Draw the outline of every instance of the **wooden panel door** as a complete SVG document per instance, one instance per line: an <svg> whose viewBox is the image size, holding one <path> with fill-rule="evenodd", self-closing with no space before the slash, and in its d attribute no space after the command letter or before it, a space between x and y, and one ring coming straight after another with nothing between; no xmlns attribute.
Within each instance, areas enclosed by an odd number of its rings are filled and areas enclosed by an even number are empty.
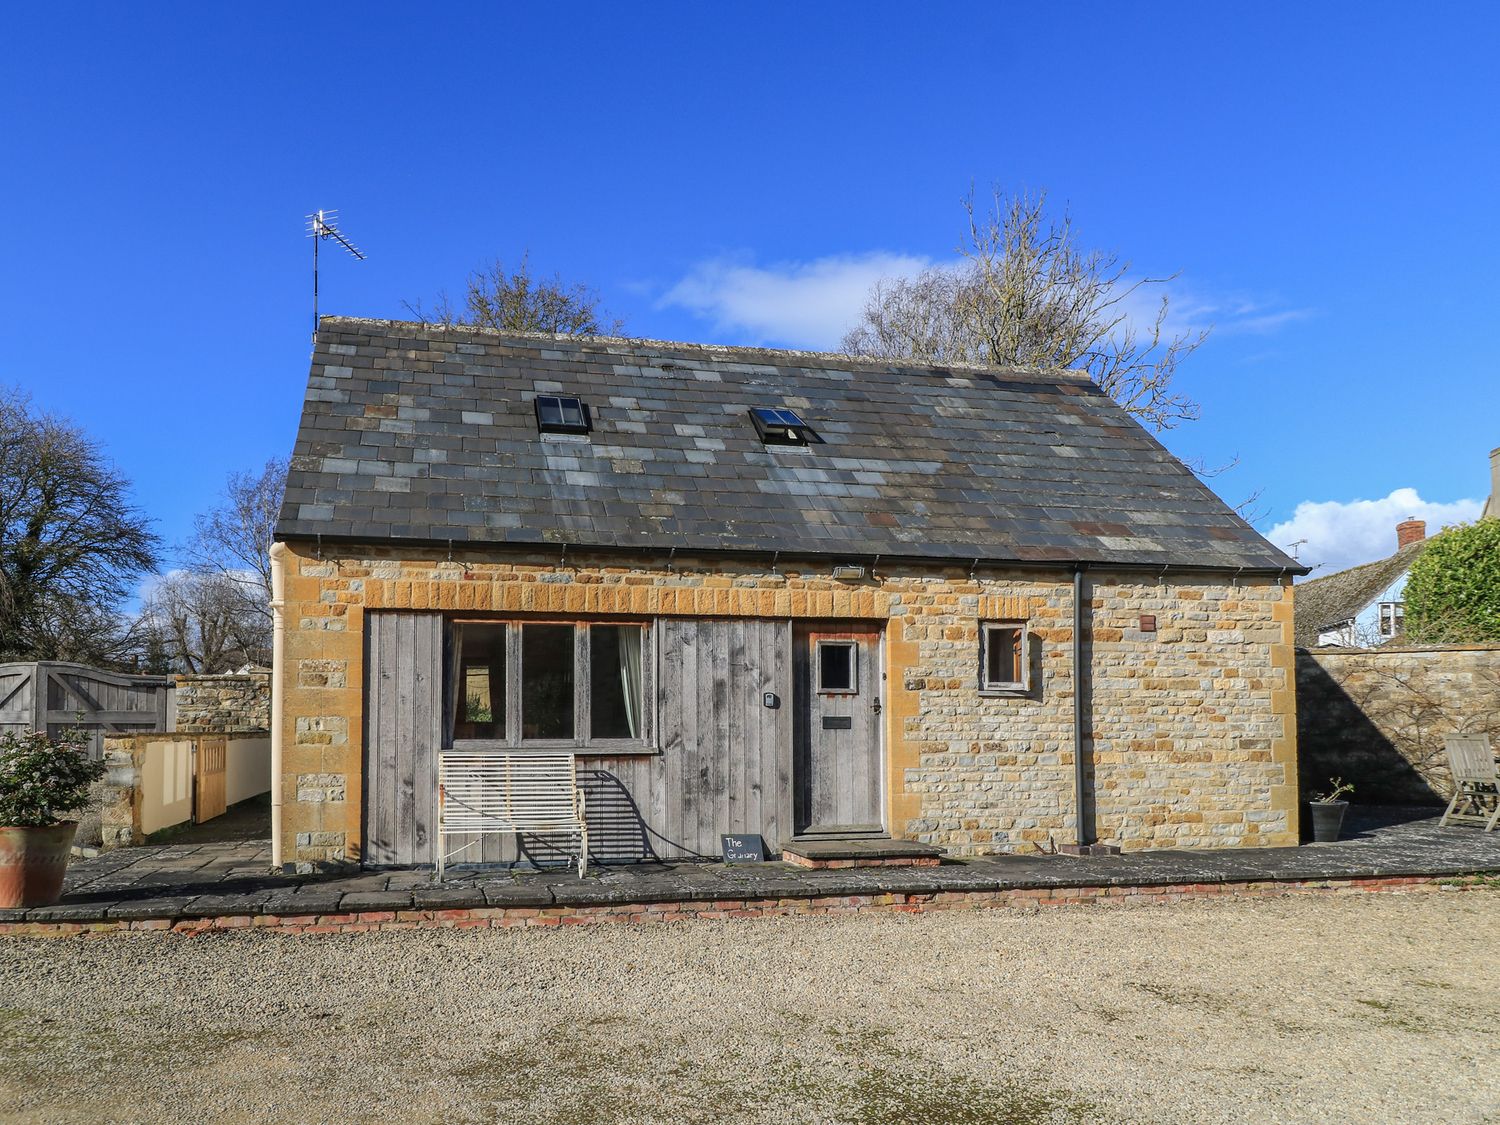
<svg viewBox="0 0 1500 1125"><path fill-rule="evenodd" d="M794 705L796 717L795 756L796 831L798 835L875 835L883 832L880 714L884 682L879 631L831 625L798 627L794 641L796 698Z"/></svg>
<svg viewBox="0 0 1500 1125"><path fill-rule="evenodd" d="M224 815L227 808L227 742L225 738L199 737L195 746L193 820L199 823Z"/></svg>
<svg viewBox="0 0 1500 1125"><path fill-rule="evenodd" d="M442 737L442 648L443 620L440 614L372 612L366 615L366 677L362 861L367 864L396 865L432 864L436 860L437 757Z"/></svg>

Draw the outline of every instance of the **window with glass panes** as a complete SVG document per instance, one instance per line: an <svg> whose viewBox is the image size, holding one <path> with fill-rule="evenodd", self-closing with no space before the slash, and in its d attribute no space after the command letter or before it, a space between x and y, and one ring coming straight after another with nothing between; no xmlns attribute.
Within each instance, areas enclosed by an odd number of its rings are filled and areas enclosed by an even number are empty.
<svg viewBox="0 0 1500 1125"><path fill-rule="evenodd" d="M449 623L446 658L448 735L449 743L489 743L510 746L559 744L607 748L645 744L649 737L648 626L643 622L579 621L455 621Z"/></svg>

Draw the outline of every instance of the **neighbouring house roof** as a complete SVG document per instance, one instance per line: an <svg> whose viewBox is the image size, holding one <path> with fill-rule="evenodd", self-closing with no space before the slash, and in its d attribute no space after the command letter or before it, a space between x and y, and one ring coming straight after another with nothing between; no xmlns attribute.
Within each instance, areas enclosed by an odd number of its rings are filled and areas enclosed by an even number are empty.
<svg viewBox="0 0 1500 1125"><path fill-rule="evenodd" d="M832 355L609 338L503 334L479 329L329 317L321 320L277 537L433 543L577 546L1032 562L1087 562L1303 572L1304 568L1263 539L1091 381L1077 373L917 366ZM592 409L592 432L586 439L538 434L536 395L579 395ZM795 410L821 440L804 449L767 446L748 414L753 407Z"/></svg>
<svg viewBox="0 0 1500 1125"><path fill-rule="evenodd" d="M1375 601L1377 596L1408 571L1429 540L1422 540L1403 547L1390 557L1337 572L1298 584L1295 593L1295 644L1305 647L1316 646L1321 632L1346 624Z"/></svg>

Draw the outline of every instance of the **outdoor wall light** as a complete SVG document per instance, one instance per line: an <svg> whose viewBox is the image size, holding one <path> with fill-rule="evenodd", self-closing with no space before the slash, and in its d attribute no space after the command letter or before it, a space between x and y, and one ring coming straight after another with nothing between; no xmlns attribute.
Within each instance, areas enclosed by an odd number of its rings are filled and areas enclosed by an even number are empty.
<svg viewBox="0 0 1500 1125"><path fill-rule="evenodd" d="M845 564L834 566L832 572L834 579L845 580L859 580L865 577L865 568L859 565Z"/></svg>

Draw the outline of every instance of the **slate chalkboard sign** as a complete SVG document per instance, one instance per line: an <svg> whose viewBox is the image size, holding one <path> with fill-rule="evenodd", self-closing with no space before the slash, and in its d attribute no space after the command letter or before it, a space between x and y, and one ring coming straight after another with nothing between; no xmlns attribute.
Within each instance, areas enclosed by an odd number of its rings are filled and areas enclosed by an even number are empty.
<svg viewBox="0 0 1500 1125"><path fill-rule="evenodd" d="M764 839L759 835L735 835L721 834L721 841L724 863L765 862Z"/></svg>

